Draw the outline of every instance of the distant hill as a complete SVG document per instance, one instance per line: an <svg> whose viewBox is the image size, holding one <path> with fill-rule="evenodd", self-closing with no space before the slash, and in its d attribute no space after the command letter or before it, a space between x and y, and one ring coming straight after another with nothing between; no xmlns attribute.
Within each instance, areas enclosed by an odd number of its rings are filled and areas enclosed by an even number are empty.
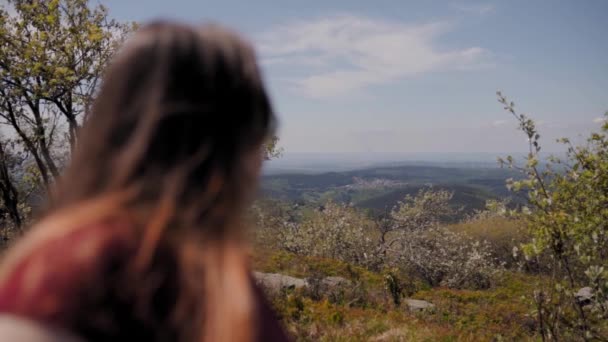
<svg viewBox="0 0 608 342"><path fill-rule="evenodd" d="M453 168L498 168L497 156L511 155L517 159L523 159L526 154L516 153L489 153L404 153L358 152L352 153L285 153L281 157L266 162L264 166L264 173L273 175L290 173L305 174L328 172L342 172L370 168L396 166L429 166Z"/></svg>
<svg viewBox="0 0 608 342"><path fill-rule="evenodd" d="M358 207L378 211L391 208L407 195L415 195L420 189L431 186L437 188L454 191L453 206L463 207L467 213L484 207L486 200L504 198L512 196L505 187L505 180L512 177L516 179L519 175L510 170L495 168L463 168L409 165L405 166L374 167L349 171L312 174L306 173L295 173L267 175L262 178L261 192L265 196L290 201L314 204L320 204L328 200L350 203Z"/></svg>

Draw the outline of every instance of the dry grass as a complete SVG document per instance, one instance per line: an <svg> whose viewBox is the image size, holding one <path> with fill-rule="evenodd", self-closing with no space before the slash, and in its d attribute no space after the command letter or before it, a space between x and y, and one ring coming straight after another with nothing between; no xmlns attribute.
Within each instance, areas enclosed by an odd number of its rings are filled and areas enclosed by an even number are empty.
<svg viewBox="0 0 608 342"><path fill-rule="evenodd" d="M513 256L513 248L520 245L529 239L529 235L524 225L521 221L497 216L483 219L473 220L448 226L448 229L459 233L463 233L472 238L482 241L485 240L491 244L493 256L499 260L505 262L508 267L514 264L516 261Z"/></svg>

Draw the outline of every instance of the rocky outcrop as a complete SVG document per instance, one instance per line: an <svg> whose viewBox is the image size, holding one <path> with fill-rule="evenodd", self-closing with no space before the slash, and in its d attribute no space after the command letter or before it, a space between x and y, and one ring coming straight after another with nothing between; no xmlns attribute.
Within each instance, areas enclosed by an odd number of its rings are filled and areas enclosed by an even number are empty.
<svg viewBox="0 0 608 342"><path fill-rule="evenodd" d="M406 299L405 302L409 310L414 312L425 311L434 309L435 305L429 302L423 300L411 299Z"/></svg>
<svg viewBox="0 0 608 342"><path fill-rule="evenodd" d="M254 276L257 283L270 290L274 291L278 291L284 288L299 288L304 287L308 285L306 281L302 279L281 274L274 273L270 273L254 272Z"/></svg>
<svg viewBox="0 0 608 342"><path fill-rule="evenodd" d="M309 282L305 279L290 276L276 273L253 272L257 283L270 290L274 291L278 291L285 288L291 288L296 289L310 286ZM352 281L341 277L332 276L328 277L325 277L320 280L321 285L327 288L334 288L340 286L350 285Z"/></svg>

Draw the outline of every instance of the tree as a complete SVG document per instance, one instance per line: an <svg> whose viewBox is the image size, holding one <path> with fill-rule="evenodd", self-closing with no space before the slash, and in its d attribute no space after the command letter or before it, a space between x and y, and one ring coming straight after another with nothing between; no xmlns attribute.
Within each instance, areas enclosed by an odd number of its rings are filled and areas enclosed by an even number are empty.
<svg viewBox="0 0 608 342"><path fill-rule="evenodd" d="M339 204L329 201L296 224L285 227L282 245L284 249L298 254L318 256L335 259L355 264L368 266L376 261L374 256L375 250L375 245L370 235L372 222L362 213L349 205Z"/></svg>
<svg viewBox="0 0 608 342"><path fill-rule="evenodd" d="M492 277L499 269L491 255L488 243L477 241L468 237L445 228L442 224L448 218L458 212L449 205L454 193L444 190L436 190L432 189L421 189L416 196L408 195L390 212L390 216L383 217L375 222L380 235L378 253L382 265L401 269L404 273L417 276L432 286L443 285L456 288L486 288L490 286Z"/></svg>
<svg viewBox="0 0 608 342"><path fill-rule="evenodd" d="M13 177L10 171L13 163L11 156L7 151L5 145L6 141L0 141L0 196L2 200L2 205L7 215L16 228L20 229L23 222L23 218L19 209L20 199L20 195L14 182Z"/></svg>
<svg viewBox="0 0 608 342"><path fill-rule="evenodd" d="M63 163L77 143L77 132L91 104L101 78L103 70L127 34L134 26L130 24L121 24L109 18L107 9L101 5L91 8L86 0L9 0L9 6L13 6L14 14L10 14L5 10L0 10L0 116L3 124L10 126L37 165L43 186L47 187L58 174Z"/></svg>
<svg viewBox="0 0 608 342"><path fill-rule="evenodd" d="M427 189L421 189L416 196L408 195L393 208L389 210L388 207L385 213L376 218L375 222L375 227L379 234L379 254L385 257L388 249L401 240L393 238L399 234L408 234L414 231L423 231L436 226L444 219L455 214L455 210L451 208L449 203L453 196L453 193L445 190L435 190L431 188ZM389 236L394 237L389 240Z"/></svg>
<svg viewBox="0 0 608 342"><path fill-rule="evenodd" d="M566 158L562 159L552 157L547 160L546 165L541 165L540 149L540 136L532 119L515 111L515 105L498 92L498 101L518 120L520 129L529 139L529 150L525 165L517 165L511 156L500 162L525 174L524 180L509 181L508 186L515 191L527 192L530 210L522 213L533 239L522 247L527 258L537 258L542 255L548 255L551 261L551 281L537 291L535 295L540 332L544 340L608 340L608 122L604 122L599 133L590 134L586 146L575 146L567 139L559 139L567 148ZM582 288L588 297L583 300L580 294Z"/></svg>

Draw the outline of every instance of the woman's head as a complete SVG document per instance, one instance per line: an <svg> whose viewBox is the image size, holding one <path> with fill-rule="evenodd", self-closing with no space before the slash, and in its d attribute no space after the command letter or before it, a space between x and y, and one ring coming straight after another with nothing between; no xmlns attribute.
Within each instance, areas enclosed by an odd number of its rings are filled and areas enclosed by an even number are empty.
<svg viewBox="0 0 608 342"><path fill-rule="evenodd" d="M153 266L160 248L170 247L178 263L181 284L172 320L182 336L199 336L206 340L241 339L251 337L254 306L245 252L241 244L240 216L254 190L263 156L264 144L273 134L275 118L260 75L253 49L237 35L216 26L196 27L158 21L143 27L129 40L109 67L95 102L81 132L73 159L54 193L50 208L55 217L76 217L78 213L96 211L98 216L111 215L116 211L133 223L138 248L135 256L125 261L136 279L145 279L150 272L164 273ZM80 225L82 219L95 220L90 214L83 214L73 225ZM136 281L124 286L138 286ZM150 298L144 297L139 300L144 303ZM107 198L120 200L113 203Z"/></svg>
<svg viewBox="0 0 608 342"><path fill-rule="evenodd" d="M216 26L194 27L172 23L158 22L143 27L130 39L109 68L96 101L82 131L74 159L56 193L55 206L64 207L112 193L129 191L131 195L128 204L145 216L162 204L179 208L170 219L175 226L203 226L212 234L223 234L227 228L225 224L230 217L237 216L251 193L256 182L264 141L272 135L275 121L271 106L263 85L253 50L249 44L234 34Z"/></svg>

